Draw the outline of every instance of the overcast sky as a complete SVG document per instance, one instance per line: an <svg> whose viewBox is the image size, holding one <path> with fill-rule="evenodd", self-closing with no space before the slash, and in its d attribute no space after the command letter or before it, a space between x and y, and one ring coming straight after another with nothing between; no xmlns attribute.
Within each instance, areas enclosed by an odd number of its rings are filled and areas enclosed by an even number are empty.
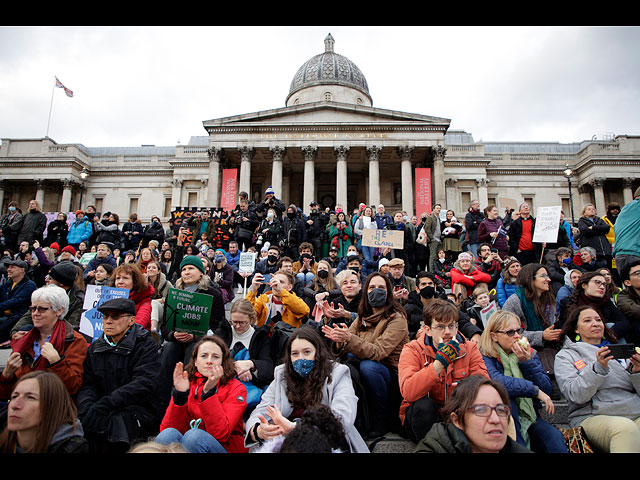
<svg viewBox="0 0 640 480"><path fill-rule="evenodd" d="M466 130L478 141L548 141L571 143L612 134L640 134L640 28L630 27L312 27L0 27L0 138L40 138L46 134L53 91L49 136L59 143L81 143L89 147L154 145L171 146L205 134L202 121L284 107L290 84L299 67L311 57L324 51L324 39L329 32L335 39L335 52L353 61L366 77L374 107L451 119L450 130ZM62 89L53 89L56 75L75 95L69 99Z"/></svg>

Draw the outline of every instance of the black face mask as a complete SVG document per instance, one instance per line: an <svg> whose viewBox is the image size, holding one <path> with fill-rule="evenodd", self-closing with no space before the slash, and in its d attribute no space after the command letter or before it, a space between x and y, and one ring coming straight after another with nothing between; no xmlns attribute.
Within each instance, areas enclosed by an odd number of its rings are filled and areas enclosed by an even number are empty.
<svg viewBox="0 0 640 480"><path fill-rule="evenodd" d="M313 258L312 255L308 254L309 253L305 253L300 255L301 259L311 259Z"/></svg>
<svg viewBox="0 0 640 480"><path fill-rule="evenodd" d="M288 211L287 216L290 219L294 219L295 217L295 213L289 212Z"/></svg>
<svg viewBox="0 0 640 480"><path fill-rule="evenodd" d="M429 299L433 298L435 294L435 288L432 286L427 286L421 289L420 290L420 294L422 298Z"/></svg>
<svg viewBox="0 0 640 480"><path fill-rule="evenodd" d="M347 267L351 270L358 273L360 272L360 267L354 266L350 267Z"/></svg>
<svg viewBox="0 0 640 480"><path fill-rule="evenodd" d="M318 270L318 272L317 273L319 278L324 279L328 278L328 276L329 272L325 270Z"/></svg>
<svg viewBox="0 0 640 480"><path fill-rule="evenodd" d="M279 258L275 255L268 255L268 262L272 264L276 263L278 259Z"/></svg>

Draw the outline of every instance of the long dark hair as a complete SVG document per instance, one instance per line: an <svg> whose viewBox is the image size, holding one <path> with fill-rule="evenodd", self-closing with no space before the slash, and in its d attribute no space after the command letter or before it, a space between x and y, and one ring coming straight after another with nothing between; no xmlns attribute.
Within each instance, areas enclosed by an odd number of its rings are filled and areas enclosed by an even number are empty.
<svg viewBox="0 0 640 480"><path fill-rule="evenodd" d="M580 315L584 310L594 310L600 317L604 326L604 331L603 338L612 343L617 343L618 341L614 333L610 329L606 327L606 320L598 309L590 305L581 305L573 308L563 326L560 341L564 341L565 336L575 342L575 332Z"/></svg>
<svg viewBox="0 0 640 480"><path fill-rule="evenodd" d="M331 372L334 365L324 338L313 328L304 326L296 329L289 337L285 347L285 357L283 361L285 368L285 377L287 388L287 398L294 409L299 408L306 409L322 402L324 381L331 382ZM291 345L296 339L309 341L316 349L315 360L315 366L306 378L301 377L293 368L291 357Z"/></svg>
<svg viewBox="0 0 640 480"><path fill-rule="evenodd" d="M570 315L582 302L580 302L581 297L587 298L585 295L585 286L588 285L591 280L596 277L602 277L604 280L604 275L598 270L595 271L583 273L581 277L579 278L573 291L569 297L567 307L567 314ZM594 308L606 323L606 319L603 317L604 313L601 308L601 305L594 302L590 302ZM605 290L605 295L601 303L604 303L605 300L610 300Z"/></svg>
<svg viewBox="0 0 640 480"><path fill-rule="evenodd" d="M389 277L379 272L374 272L368 276L362 289L362 296L358 311L358 316L360 320L365 319L374 315L373 307L369 304L368 297L368 289L372 279L378 277L380 277L384 279L386 286L387 294L385 303L382 307L382 316L387 318L392 316L395 314L400 314L406 316L406 312L393 295L393 287Z"/></svg>
<svg viewBox="0 0 640 480"><path fill-rule="evenodd" d="M544 326L547 326L546 317L546 310L548 306L555 306L555 297L551 289L545 292L543 292L538 296L535 288L533 285L536 273L540 269L544 269L548 273L547 267L541 264L535 263L523 265L518 275L517 282L519 286L523 287L526 299L532 303L536 314L543 322Z"/></svg>

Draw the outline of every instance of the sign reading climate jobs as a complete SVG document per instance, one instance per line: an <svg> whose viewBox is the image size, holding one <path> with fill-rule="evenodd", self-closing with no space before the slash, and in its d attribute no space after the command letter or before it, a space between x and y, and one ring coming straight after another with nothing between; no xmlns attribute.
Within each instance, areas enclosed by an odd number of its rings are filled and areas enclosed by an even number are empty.
<svg viewBox="0 0 640 480"><path fill-rule="evenodd" d="M173 325L175 331L191 333L199 336L206 335L209 328L209 324L213 301L213 296L195 292L191 292L170 288L167 295L167 321L169 325Z"/></svg>

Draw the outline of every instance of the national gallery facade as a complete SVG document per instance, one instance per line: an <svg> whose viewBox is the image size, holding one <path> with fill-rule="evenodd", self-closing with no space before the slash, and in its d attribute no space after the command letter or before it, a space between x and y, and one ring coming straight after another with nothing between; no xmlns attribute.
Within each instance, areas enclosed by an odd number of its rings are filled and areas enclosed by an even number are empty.
<svg viewBox="0 0 640 480"><path fill-rule="evenodd" d="M501 212L526 200L535 208L560 204L570 220L572 202L576 220L584 203L594 203L599 215L604 215L608 202L628 203L640 182L640 135L621 135L566 144L537 142L475 142L470 132L449 130L450 119L374 107L365 76L353 62L334 51L334 38L326 36L324 51L304 62L292 80L285 107L203 121L204 132L182 146L88 147L81 144L59 144L50 138L13 139L3 137L0 152L0 205L4 214L9 201L17 200L25 212L30 199L36 198L45 212L72 211L93 203L99 211L118 212L123 223L133 211L146 223L155 214L167 221L173 207L221 207L227 202L237 203L236 192L245 191L258 203L269 186L286 205L295 204L308 213L311 200L332 208L338 203L351 212L361 202L385 205L389 213L401 210L418 215L435 202L463 217L472 199L478 199L483 206L494 202Z"/></svg>

